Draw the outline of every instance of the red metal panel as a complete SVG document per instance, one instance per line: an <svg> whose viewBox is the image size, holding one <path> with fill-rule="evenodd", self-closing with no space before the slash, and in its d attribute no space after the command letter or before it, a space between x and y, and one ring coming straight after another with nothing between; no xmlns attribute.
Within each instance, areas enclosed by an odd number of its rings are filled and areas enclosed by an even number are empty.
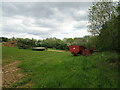
<svg viewBox="0 0 120 90"><path fill-rule="evenodd" d="M70 52L75 54L79 53L79 46L75 45L71 45L70 47L69 45Z"/></svg>
<svg viewBox="0 0 120 90"><path fill-rule="evenodd" d="M73 45L69 46L69 48L70 52L74 55L72 56L76 56L78 54L85 55L83 56L88 56L94 52L94 49L92 48L87 49L83 46L76 45Z"/></svg>
<svg viewBox="0 0 120 90"><path fill-rule="evenodd" d="M73 45L69 46L69 49L72 54L81 54L82 53L82 49L83 51L85 47L77 45Z"/></svg>
<svg viewBox="0 0 120 90"><path fill-rule="evenodd" d="M88 49L82 51L82 55L87 56L91 55L90 54L90 50Z"/></svg>

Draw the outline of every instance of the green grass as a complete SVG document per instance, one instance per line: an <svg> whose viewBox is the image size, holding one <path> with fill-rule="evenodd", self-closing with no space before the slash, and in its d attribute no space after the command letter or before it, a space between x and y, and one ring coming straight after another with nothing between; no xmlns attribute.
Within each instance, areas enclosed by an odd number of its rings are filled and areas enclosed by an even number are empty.
<svg viewBox="0 0 120 90"><path fill-rule="evenodd" d="M29 75L29 80L27 79L28 77L19 83L15 85L18 85L22 83L27 82L31 79L33 86L31 87L36 88L116 88L118 84L118 71L117 67L114 67L109 64L109 60L112 59L117 60L117 53L104 52L100 53L95 53L90 56L86 57L87 56L72 56L70 52L60 52L40 51L36 51L28 50L18 49L14 47L3 47L3 52L2 50L3 56L3 64L5 64L15 60L20 60L21 62L18 67L21 68L22 72L24 73L28 73Z"/></svg>

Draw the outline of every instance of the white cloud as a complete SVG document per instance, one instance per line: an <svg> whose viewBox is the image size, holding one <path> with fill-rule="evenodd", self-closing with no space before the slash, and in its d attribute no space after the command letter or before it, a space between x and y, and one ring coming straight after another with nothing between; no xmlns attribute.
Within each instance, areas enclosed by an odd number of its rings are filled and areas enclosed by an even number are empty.
<svg viewBox="0 0 120 90"><path fill-rule="evenodd" d="M68 33L54 33L53 32L52 37L56 37L62 39L64 39L60 37L68 38L81 37L85 36L86 35L90 35L90 33L85 30L82 30L82 29L78 31L72 31Z"/></svg>
<svg viewBox="0 0 120 90"><path fill-rule="evenodd" d="M76 11L75 14L77 16L82 16L87 15L87 12L83 10L78 11L74 10Z"/></svg>
<svg viewBox="0 0 120 90"><path fill-rule="evenodd" d="M2 36L9 37L13 37L13 34L15 37L30 38L42 39L50 37L56 37L61 39L65 38L76 37L82 37L89 34L87 31L86 25L88 24L87 15L87 11L83 9L84 10L80 9L80 8L79 4L74 3L73 5L68 3L67 4L65 3L61 4L55 3L47 4L49 3L31 3L28 5L28 3L18 4L20 3L11 3L7 5L5 4L3 4L4 8L3 9L3 31ZM9 10L10 8L11 12L9 14ZM62 8L61 10L61 5L63 5ZM78 6L78 7L76 6L77 4ZM27 6L25 6L26 4ZM88 7L87 5L86 7ZM13 12L12 10L13 8Z"/></svg>
<svg viewBox="0 0 120 90"><path fill-rule="evenodd" d="M39 36L35 35L26 33L22 33L12 32L8 33L10 32L4 32L1 34L4 34L4 37L8 37L9 38L13 37L20 38L28 38L33 39L31 38L39 39L43 39Z"/></svg>

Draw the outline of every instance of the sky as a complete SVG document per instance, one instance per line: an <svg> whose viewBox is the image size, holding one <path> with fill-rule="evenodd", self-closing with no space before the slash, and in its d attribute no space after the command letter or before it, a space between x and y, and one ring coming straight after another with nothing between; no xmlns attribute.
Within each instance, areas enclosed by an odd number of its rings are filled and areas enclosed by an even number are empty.
<svg viewBox="0 0 120 90"><path fill-rule="evenodd" d="M89 35L91 34L87 31L88 29L87 27L89 19L88 18L88 10L89 8L92 4L92 2L3 2L2 5L2 7L0 7L2 10L2 21L1 19L2 24L0 27L2 27L2 32L0 36L8 37L9 38L13 37L22 38L28 38L43 39L53 37L59 38L60 39L67 38L84 37L85 35Z"/></svg>

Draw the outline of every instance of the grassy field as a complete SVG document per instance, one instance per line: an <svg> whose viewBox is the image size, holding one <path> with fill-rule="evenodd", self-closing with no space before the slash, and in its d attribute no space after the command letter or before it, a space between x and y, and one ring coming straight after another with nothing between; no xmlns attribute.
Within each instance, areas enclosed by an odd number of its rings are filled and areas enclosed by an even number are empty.
<svg viewBox="0 0 120 90"><path fill-rule="evenodd" d="M10 86L12 87L16 87L21 86L27 83L32 82L32 88L116 88L118 84L118 72L117 65L113 63L110 63L109 60L113 61L116 60L117 60L117 54L108 52L95 53L90 56L87 57L83 56L72 56L70 52L63 52L43 51L36 51L28 50L18 49L14 47L3 47L2 53L3 65L4 65L11 62L12 61L16 60L20 61L20 64L17 66L20 68L22 73L28 73L28 76L26 77L22 80L13 85Z"/></svg>

